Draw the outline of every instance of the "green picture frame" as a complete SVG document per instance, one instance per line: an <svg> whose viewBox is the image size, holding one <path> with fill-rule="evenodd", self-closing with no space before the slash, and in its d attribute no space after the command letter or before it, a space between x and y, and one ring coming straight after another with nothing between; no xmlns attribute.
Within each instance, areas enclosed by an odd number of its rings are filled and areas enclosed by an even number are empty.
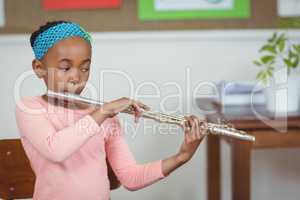
<svg viewBox="0 0 300 200"><path fill-rule="evenodd" d="M154 6L155 0L138 0L138 12L139 20L143 21L160 20L176 20L199 19L218 19L223 18L221 19L232 18L245 19L250 17L251 13L250 0L234 0L234 8L229 10L222 9L198 10L189 10L177 11L179 10L173 11L159 11L155 10Z"/></svg>

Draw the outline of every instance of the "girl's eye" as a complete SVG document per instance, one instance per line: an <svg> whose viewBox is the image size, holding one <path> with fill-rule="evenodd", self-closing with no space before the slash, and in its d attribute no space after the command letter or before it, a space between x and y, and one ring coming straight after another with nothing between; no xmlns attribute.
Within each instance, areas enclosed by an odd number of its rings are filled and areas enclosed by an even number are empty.
<svg viewBox="0 0 300 200"><path fill-rule="evenodd" d="M82 72L86 72L89 71L89 68L82 68L81 70Z"/></svg>
<svg viewBox="0 0 300 200"><path fill-rule="evenodd" d="M71 68L67 67L63 67L65 68L58 68L61 70L65 72L69 70Z"/></svg>

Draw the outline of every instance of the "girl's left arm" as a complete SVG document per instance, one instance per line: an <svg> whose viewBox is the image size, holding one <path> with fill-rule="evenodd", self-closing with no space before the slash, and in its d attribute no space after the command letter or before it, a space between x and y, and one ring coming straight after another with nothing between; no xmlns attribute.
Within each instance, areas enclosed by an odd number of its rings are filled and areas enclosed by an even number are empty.
<svg viewBox="0 0 300 200"><path fill-rule="evenodd" d="M119 121L117 117L113 117L111 123L111 127L109 132L105 140L105 147L107 158L112 168L118 179L125 188L131 191L137 190L145 187L152 184L157 181L165 177L162 171L162 160L157 161L145 164L138 164L130 150L128 145L123 137L122 130Z"/></svg>
<svg viewBox="0 0 300 200"><path fill-rule="evenodd" d="M122 130L118 118L114 117L112 120L113 128L111 132L106 139L106 149L107 157L114 171L121 183L124 187L131 191L140 189L152 184L165 177L177 168L187 162L192 157L207 131L206 127L200 129L200 122L193 116L187 118L186 126L191 128L185 128L185 138L183 143L178 153L166 159L152 162L145 164L137 164L126 142L123 137ZM205 122L202 123L206 126Z"/></svg>
<svg viewBox="0 0 300 200"><path fill-rule="evenodd" d="M207 122L204 120L199 120L196 116L192 115L188 117L186 117L186 122L184 125L184 140L178 153L162 161L162 170L164 175L166 176L179 167L187 162L192 158L201 142L203 139L208 133L208 129Z"/></svg>

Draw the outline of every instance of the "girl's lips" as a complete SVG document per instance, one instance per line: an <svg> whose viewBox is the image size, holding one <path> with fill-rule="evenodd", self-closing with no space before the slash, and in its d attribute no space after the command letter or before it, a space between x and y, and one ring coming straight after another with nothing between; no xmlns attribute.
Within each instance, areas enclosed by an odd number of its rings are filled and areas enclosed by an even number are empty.
<svg viewBox="0 0 300 200"><path fill-rule="evenodd" d="M63 89L63 93L77 94L80 94L81 93L81 89L79 88L77 89L72 91L64 90Z"/></svg>
<svg viewBox="0 0 300 200"><path fill-rule="evenodd" d="M66 93L74 93L74 90L64 89L63 92Z"/></svg>

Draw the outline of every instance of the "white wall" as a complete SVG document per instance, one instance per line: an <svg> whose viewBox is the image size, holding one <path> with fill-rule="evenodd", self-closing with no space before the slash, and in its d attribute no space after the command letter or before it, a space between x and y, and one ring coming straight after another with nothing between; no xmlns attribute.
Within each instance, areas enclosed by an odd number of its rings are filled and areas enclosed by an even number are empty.
<svg viewBox="0 0 300 200"><path fill-rule="evenodd" d="M159 104L168 94L175 94L177 90L174 86L165 85L170 82L177 83L181 88L184 94L179 100L175 98L167 100L167 109L171 110L181 105L181 112L202 115L192 103L192 91L201 81L236 80L253 80L258 69L252 64L252 60L257 57L257 50L265 40L272 34L272 30L252 30L242 31L234 30L232 31L197 31L175 32L95 33L94 38L93 67L90 82L104 95L106 100L130 95L130 88L127 80L119 75L105 75L104 80L104 87L99 79L102 70L121 70L132 78L134 90L144 81L152 81L157 85L161 93L160 98L147 98L141 99L156 110L162 110ZM285 150L262 150L253 153L252 172L253 176L252 187L252 199L260 200L271 199L275 200L288 199L295 199L299 196L300 178L300 158L298 149L289 149ZM18 137L18 131L16 127L13 110L15 105L14 88L16 81L30 73L32 54L28 40L28 35L0 36L0 60L1 74L0 85L3 96L0 100L1 114L0 118L1 122L0 130L1 138L11 138ZM186 199L193 200L206 199L206 146L205 141L191 162L177 171L161 182L142 190L135 192L130 192L120 189L112 193L112 199L142 199L146 200L159 199L181 200ZM178 150L182 138L181 131L176 131L171 134L159 134L155 132L143 132L140 126L136 137L132 137L135 133L131 131L126 132L127 140L138 161L143 162L164 158L174 153ZM222 173L223 180L222 199L230 199L230 164L227 160L230 156L228 145L224 144L222 149L224 155ZM40 95L45 89L42 82L33 76L22 82L21 89L21 95ZM293 31L288 33L294 41L300 41L300 31ZM150 87L143 87L141 91L148 94L154 94L154 89ZM132 124L132 120L122 115L123 122ZM188 76L189 69L190 82L186 80Z"/></svg>

